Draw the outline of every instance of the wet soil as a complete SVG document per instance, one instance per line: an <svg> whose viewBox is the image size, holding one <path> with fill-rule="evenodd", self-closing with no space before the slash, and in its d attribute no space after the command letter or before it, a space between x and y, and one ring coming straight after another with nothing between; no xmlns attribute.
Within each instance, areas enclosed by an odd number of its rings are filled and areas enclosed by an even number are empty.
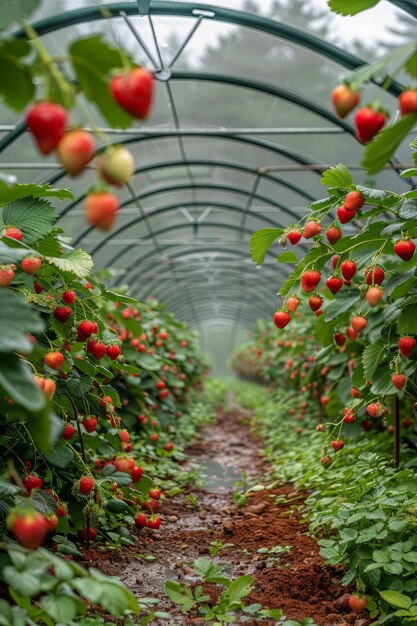
<svg viewBox="0 0 417 626"><path fill-rule="evenodd" d="M163 591L166 580L176 580L192 586L199 582L191 567L196 558L203 556L210 558L211 543L216 539L234 546L221 550L213 560L221 566L225 575L231 578L250 573L255 579L254 588L246 603L259 603L265 608L280 608L288 618L300 620L310 616L318 626L367 626L369 622L365 613L358 616L350 611L348 601L350 588L342 587L338 582L343 574L342 568L324 566L317 544L307 533L307 526L300 523L300 515L292 506L302 503L307 494L296 492L290 484L275 489L259 491L250 496L244 506L238 507L233 498L234 484L253 484L257 477L264 481L269 469L258 452L261 443L252 436L249 426L250 413L232 405L231 410L219 412L216 423L203 429L200 440L187 449L190 465L198 466L202 474L201 486L192 489L192 499L183 493L161 504L162 525L159 531L139 530L135 546L119 551L102 551L93 547L83 553L85 564L97 568L110 575L119 576L138 598L152 597L161 599L157 609L170 612L173 618L159 622L175 626L206 622L197 613L184 615L169 600ZM206 583L205 590L214 602L223 588ZM150 555L156 557L154 561L146 561L140 555ZM257 626L272 622L265 620Z"/></svg>

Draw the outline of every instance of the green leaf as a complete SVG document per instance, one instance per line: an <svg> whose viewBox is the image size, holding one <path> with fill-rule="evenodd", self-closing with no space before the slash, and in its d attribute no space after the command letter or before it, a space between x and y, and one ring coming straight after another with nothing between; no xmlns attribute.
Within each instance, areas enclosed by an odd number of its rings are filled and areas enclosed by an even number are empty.
<svg viewBox="0 0 417 626"><path fill-rule="evenodd" d="M405 116L391 126L379 132L376 136L367 146L362 159L361 164L369 174L374 174L380 171L390 160L399 146L417 122L417 114L411 114Z"/></svg>
<svg viewBox="0 0 417 626"><path fill-rule="evenodd" d="M62 594L45 595L41 600L41 606L53 619L62 624L67 624L79 613L83 614L86 609L84 603L75 597Z"/></svg>
<svg viewBox="0 0 417 626"><path fill-rule="evenodd" d="M103 297L113 302L120 302L130 304L134 304L138 305L139 304L137 300L135 298L109 290L105 290L102 294Z"/></svg>
<svg viewBox="0 0 417 626"><path fill-rule="evenodd" d="M57 217L55 210L48 201L37 198L28 197L9 203L0 210L0 231L6 226L11 225L16 226L22 231L24 243L29 245L43 238L51 232L52 228L56 221Z"/></svg>
<svg viewBox="0 0 417 626"><path fill-rule="evenodd" d="M386 364L382 364L384 365L379 366L374 373L372 380L372 385L371 390L373 394L378 395L392 394L392 393L396 392L395 388L392 383L391 378L391 373L389 369Z"/></svg>
<svg viewBox="0 0 417 626"><path fill-rule="evenodd" d="M417 168L409 168L402 171L401 170L400 176L403 177L410 177L417 176Z"/></svg>
<svg viewBox="0 0 417 626"><path fill-rule="evenodd" d="M0 387L18 404L28 410L36 412L42 409L46 406L46 399L44 395L35 383L33 377L33 373L29 366L18 357L11 355L0 354Z"/></svg>
<svg viewBox="0 0 417 626"><path fill-rule="evenodd" d="M38 185L33 183L27 184L16 184L10 187L7 184L0 180L0 205L3 205L7 203L31 196L32 198L49 197L55 197L61 200L68 199L74 199L72 192L68 189L54 189L50 184Z"/></svg>
<svg viewBox="0 0 417 626"><path fill-rule="evenodd" d="M398 330L400 334L405 335L417 335L417 303L410 303L404 307L398 319Z"/></svg>
<svg viewBox="0 0 417 626"><path fill-rule="evenodd" d="M40 333L44 328L44 324L38 312L9 289L0 289L0 352L12 352L16 351L24 353L31 353L33 346L32 342L28 338L26 333Z"/></svg>
<svg viewBox="0 0 417 626"><path fill-rule="evenodd" d="M187 612L195 605L195 601L191 589L185 585L174 581L166 581L165 586L165 592L171 601L181 606L183 612Z"/></svg>
<svg viewBox="0 0 417 626"><path fill-rule="evenodd" d="M324 172L320 181L324 185L331 187L337 187L346 188L352 185L353 181L352 176L350 172L346 166L342 164L337 164L339 165L331 167Z"/></svg>
<svg viewBox="0 0 417 626"><path fill-rule="evenodd" d="M413 198L410 198L403 201L399 204L399 217L405 220L415 220L417 217L417 199Z"/></svg>
<svg viewBox="0 0 417 626"><path fill-rule="evenodd" d="M298 263L298 258L295 254L294 252L288 251L283 253L278 256L277 261L280 263Z"/></svg>
<svg viewBox="0 0 417 626"><path fill-rule="evenodd" d="M336 204L335 198L333 197L328 197L323 199L315 201L309 204L309 208L311 212L328 209L329 208Z"/></svg>
<svg viewBox="0 0 417 626"><path fill-rule="evenodd" d="M379 592L382 598L391 605L405 609L409 609L412 604L411 598L400 593L394 590L384 590Z"/></svg>
<svg viewBox="0 0 417 626"><path fill-rule="evenodd" d="M363 351L362 356L362 363L365 377L367 380L371 380L374 373L383 360L386 352L386 345L381 341L372 344L368 344Z"/></svg>
<svg viewBox="0 0 417 626"><path fill-rule="evenodd" d="M15 22L18 23L23 17L27 18L39 7L40 0L12 0L14 1L3 2L1 7L0 16L0 30L4 30Z"/></svg>
<svg viewBox="0 0 417 626"><path fill-rule="evenodd" d="M262 265L265 259L265 257L270 247L276 240L279 237L284 233L283 229L273 228L267 228L256 231L250 238L250 249L252 258L255 263Z"/></svg>
<svg viewBox="0 0 417 626"><path fill-rule="evenodd" d="M156 371L160 370L163 364L161 360L156 359L154 356L150 355L142 354L138 354L135 359L137 364L142 368L149 371ZM121 369L124 369L126 367L123 365L121 365Z"/></svg>
<svg viewBox="0 0 417 626"><path fill-rule="evenodd" d="M254 578L250 575L244 575L239 577L230 584L227 591L227 595L229 600L229 606L228 608L232 610L234 605L239 606L242 599L250 594L252 590L254 582Z"/></svg>
<svg viewBox="0 0 417 626"><path fill-rule="evenodd" d="M137 601L131 592L126 589L118 580L111 579L97 570L91 569L89 577L74 580L72 584L80 594L92 603L100 605L103 609L116 616L122 617L127 610L137 614L141 611Z"/></svg>
<svg viewBox="0 0 417 626"><path fill-rule="evenodd" d="M94 265L94 263L91 257L86 251L77 248L66 251L62 257L46 257L47 261L59 269L72 274L80 278L84 278L88 276Z"/></svg>
<svg viewBox="0 0 417 626"><path fill-rule="evenodd" d="M9 480L5 479L0 479L0 498L4 498L4 496L13 495L19 492L20 488L16 485L12 484Z"/></svg>
<svg viewBox="0 0 417 626"><path fill-rule="evenodd" d="M69 52L74 71L85 96L97 106L103 116L112 126L125 128L131 125L132 119L115 101L109 92L108 77L114 68L123 68L126 64L126 60L130 63L128 57L121 50L111 47L97 34L74 42L70 47Z"/></svg>
<svg viewBox="0 0 417 626"><path fill-rule="evenodd" d="M2 576L5 581L9 585L20 594L24 596L35 596L40 592L41 586L41 581L38 572L29 570L25 571L20 571L12 566L6 566L2 572Z"/></svg>
<svg viewBox="0 0 417 626"><path fill-rule="evenodd" d="M326 306L325 312L325 316L326 322L337 319L341 315L350 309L355 307L359 297L356 290L350 290L343 292L339 295Z"/></svg>
<svg viewBox="0 0 417 626"><path fill-rule="evenodd" d="M74 454L70 448L62 444L57 444L54 448L50 454L46 456L47 461L52 465L59 468L63 469L69 465L74 458Z"/></svg>
<svg viewBox="0 0 417 626"><path fill-rule="evenodd" d="M31 73L30 66L22 62L21 59L31 53L31 47L29 43L22 40L9 40L0 44L0 75L5 78L0 83L0 93L3 98L6 105L16 111L20 112L34 98L35 88ZM3 8L5 4L13 4L13 1L8 3L2 3L0 14L1 21L3 17ZM10 89L10 83L5 77L13 77L13 85Z"/></svg>
<svg viewBox="0 0 417 626"><path fill-rule="evenodd" d="M83 397L90 389L93 383L93 378L87 376L81 375L76 371L73 370L70 377L64 382L66 386L71 395L78 397Z"/></svg>
<svg viewBox="0 0 417 626"><path fill-rule="evenodd" d="M350 15L355 15L374 6L378 4L379 0L328 0L328 5L331 10L336 13L347 16Z"/></svg>
<svg viewBox="0 0 417 626"><path fill-rule="evenodd" d="M417 78L417 46L416 48L411 54L406 61L403 69L407 73L414 78Z"/></svg>

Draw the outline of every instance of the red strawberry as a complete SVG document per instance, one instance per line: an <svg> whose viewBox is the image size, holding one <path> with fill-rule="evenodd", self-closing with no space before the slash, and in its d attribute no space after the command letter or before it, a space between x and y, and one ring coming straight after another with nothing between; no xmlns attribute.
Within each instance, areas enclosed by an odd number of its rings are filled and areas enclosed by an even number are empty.
<svg viewBox="0 0 417 626"><path fill-rule="evenodd" d="M385 273L383 269L377 266L373 267L375 268L370 268L366 270L365 275L367 284L370 285L374 284L379 285L383 282L385 275Z"/></svg>
<svg viewBox="0 0 417 626"><path fill-rule="evenodd" d="M331 443L333 450L334 448L335 452L340 451L345 446L344 441L340 440L335 440Z"/></svg>
<svg viewBox="0 0 417 626"><path fill-rule="evenodd" d="M385 409L383 405L382 406L380 402L376 402L374 403L370 403L367 407L367 412L370 416L374 418L378 418L383 416L385 412Z"/></svg>
<svg viewBox="0 0 417 626"><path fill-rule="evenodd" d="M95 431L97 427L98 421L98 419L94 417L91 416L88 418L83 419L82 423L87 433L91 433Z"/></svg>
<svg viewBox="0 0 417 626"><path fill-rule="evenodd" d="M309 307L310 305L311 310L315 312L319 310L323 302L323 299L319 296L311 296L308 301Z"/></svg>
<svg viewBox="0 0 417 626"><path fill-rule="evenodd" d="M52 514L47 521L49 526L49 530L51 531L55 530L59 522L57 515L53 514Z"/></svg>
<svg viewBox="0 0 417 626"><path fill-rule="evenodd" d="M97 360L101 360L105 355L106 353L107 347L104 343L91 340L87 343L86 351L94 356Z"/></svg>
<svg viewBox="0 0 417 626"><path fill-rule="evenodd" d="M392 375L391 378L392 383L398 390L402 390L406 384L407 380L407 379L406 375L397 373Z"/></svg>
<svg viewBox="0 0 417 626"><path fill-rule="evenodd" d="M41 478L35 474L28 474L22 481L25 486L30 493L33 489L41 489L43 485L43 482Z"/></svg>
<svg viewBox="0 0 417 626"><path fill-rule="evenodd" d="M405 261L410 261L414 254L415 249L415 245L411 239L403 239L396 242L394 246L394 250L397 255L398 256Z"/></svg>
<svg viewBox="0 0 417 626"><path fill-rule="evenodd" d="M334 226L332 226L327 229L325 234L328 241L331 245L334 245L342 236L342 230Z"/></svg>
<svg viewBox="0 0 417 626"><path fill-rule="evenodd" d="M366 419L361 421L361 426L366 432L368 432L372 429L374 425L373 425L372 421Z"/></svg>
<svg viewBox="0 0 417 626"><path fill-rule="evenodd" d="M146 514L140 513L136 516L135 521L135 526L138 528L143 528L147 526L148 521L145 515Z"/></svg>
<svg viewBox="0 0 417 626"><path fill-rule="evenodd" d="M361 391L355 387L352 387L350 391L351 397L354 399L360 399L363 397Z"/></svg>
<svg viewBox="0 0 417 626"><path fill-rule="evenodd" d="M59 307L54 310L54 316L59 322L64 323L65 323L72 314L72 310L67 306L62 306L64 307Z"/></svg>
<svg viewBox="0 0 417 626"><path fill-rule="evenodd" d="M109 396L103 396L100 400L100 405L104 408L108 410L112 407L113 403L113 399Z"/></svg>
<svg viewBox="0 0 417 626"><path fill-rule="evenodd" d="M350 281L352 279L356 272L357 268L355 262L350 260L345 260L347 261L343 261L340 267L341 272L343 276L346 281Z"/></svg>
<svg viewBox="0 0 417 626"><path fill-rule="evenodd" d="M184 348L188 346L188 342L186 340L182 340L180 343L181 347L183 347Z"/></svg>
<svg viewBox="0 0 417 626"><path fill-rule="evenodd" d="M303 230L303 234L304 238L308 239L321 233L322 229L322 225L314 220L310 220L305 225Z"/></svg>
<svg viewBox="0 0 417 626"><path fill-rule="evenodd" d="M339 255L333 255L331 258L331 264L333 269L335 270L338 264L340 257Z"/></svg>
<svg viewBox="0 0 417 626"><path fill-rule="evenodd" d="M344 206L340 206L337 210L337 215L340 222L340 223L344 224L349 222L350 221L355 217L356 213L357 212L351 211L349 211L344 208Z"/></svg>
<svg viewBox="0 0 417 626"><path fill-rule="evenodd" d="M128 456L120 456L113 460L113 464L119 472L123 472L128 474L132 474L135 467L135 460Z"/></svg>
<svg viewBox="0 0 417 626"><path fill-rule="evenodd" d="M115 186L120 187L129 182L135 170L135 163L133 155L128 149L123 146L112 146L97 157L96 162L97 168L100 176L108 183Z"/></svg>
<svg viewBox="0 0 417 626"><path fill-rule="evenodd" d="M358 336L358 332L356 332L352 326L350 326L346 329L346 333L350 340L354 341L356 340Z"/></svg>
<svg viewBox="0 0 417 626"><path fill-rule="evenodd" d="M159 528L161 524L161 519L158 517L156 517L152 520L148 520L147 525L148 528L153 529L159 529Z"/></svg>
<svg viewBox="0 0 417 626"><path fill-rule="evenodd" d="M84 476L80 478L79 483L79 492L83 495L88 495L94 488L94 480L89 476Z"/></svg>
<svg viewBox="0 0 417 626"><path fill-rule="evenodd" d="M118 434L120 439L122 443L129 443L130 437L130 436L127 430L123 429L118 432Z"/></svg>
<svg viewBox="0 0 417 626"><path fill-rule="evenodd" d="M369 106L365 106L357 111L354 118L357 132L357 138L363 143L367 143L376 135L378 131L382 129L388 118L387 114L381 110L376 110Z"/></svg>
<svg viewBox="0 0 417 626"><path fill-rule="evenodd" d="M326 469L331 466L332 462L332 459L327 455L325 456L323 456L320 460L321 465Z"/></svg>
<svg viewBox="0 0 417 626"><path fill-rule="evenodd" d="M342 347L346 343L347 337L344 335L339 333L335 333L333 337L334 337L334 340L337 345Z"/></svg>
<svg viewBox="0 0 417 626"><path fill-rule="evenodd" d="M417 88L412 90L407 90L401 93L399 97L399 108L401 116L412 114L417 114Z"/></svg>
<svg viewBox="0 0 417 626"><path fill-rule="evenodd" d="M321 279L321 275L319 271L315 270L307 270L302 274L301 279L301 287L306 293L314 291Z"/></svg>
<svg viewBox="0 0 417 626"><path fill-rule="evenodd" d="M134 68L126 74L118 74L113 77L110 83L110 90L111 94L117 103L132 116L142 120L147 119L152 104L154 87L154 78L153 74L143 68Z"/></svg>
<svg viewBox="0 0 417 626"><path fill-rule="evenodd" d="M19 543L23 546L30 549L35 549L41 545L50 529L48 522L42 514L34 510L18 512L12 510L7 519L8 525L13 534Z"/></svg>
<svg viewBox="0 0 417 626"><path fill-rule="evenodd" d="M92 160L94 153L95 143L91 134L83 130L73 130L66 133L59 143L57 150L59 160L66 172L72 176L75 176L82 172L88 163Z"/></svg>
<svg viewBox="0 0 417 626"><path fill-rule="evenodd" d="M43 287L40 283L35 281L34 284L34 289L37 294L38 294L42 293L43 289Z"/></svg>
<svg viewBox="0 0 417 626"><path fill-rule="evenodd" d="M84 321L79 324L78 329L78 334L86 339L90 337L92 334L96 334L98 331L98 326L96 323L89 321Z"/></svg>
<svg viewBox="0 0 417 626"><path fill-rule="evenodd" d="M274 323L277 328L282 329L291 321L291 318L288 312L280 311L279 311L274 314L273 319Z"/></svg>
<svg viewBox="0 0 417 626"><path fill-rule="evenodd" d="M157 433L151 433L149 437L152 442L154 442L158 441L159 437L159 434Z"/></svg>
<svg viewBox="0 0 417 626"><path fill-rule="evenodd" d="M68 119L66 110L58 104L50 102L39 102L32 106L28 112L26 119L27 127L33 132L39 150L44 154L48 154L56 148L64 135Z"/></svg>
<svg viewBox="0 0 417 626"><path fill-rule="evenodd" d="M172 451L174 447L173 443L169 442L165 444L164 449L169 452L171 452Z"/></svg>
<svg viewBox="0 0 417 626"><path fill-rule="evenodd" d="M404 336L399 339L398 344L399 350L402 356L406 357L408 358L416 344L416 340L412 337Z"/></svg>
<svg viewBox="0 0 417 626"><path fill-rule="evenodd" d="M131 473L132 479L132 480L134 483L139 482L143 474L143 470L142 467L138 466L134 466Z"/></svg>
<svg viewBox="0 0 417 626"><path fill-rule="evenodd" d="M85 528L81 529L78 534L79 538L83 540L87 540L94 541L97 537L97 530L91 527L89 529Z"/></svg>
<svg viewBox="0 0 417 626"><path fill-rule="evenodd" d="M166 383L163 381L158 381L156 385L156 388L159 390L161 390L165 388L166 387Z"/></svg>
<svg viewBox="0 0 417 626"><path fill-rule="evenodd" d="M383 297L383 292L382 288L376 285L377 286L370 286L367 291L366 296L366 298L370 306L373 307L377 305Z"/></svg>
<svg viewBox="0 0 417 626"><path fill-rule="evenodd" d="M13 269L9 266L2 266L4 267L0 267L0 287L8 287L11 283L12 282L14 277L14 273Z"/></svg>
<svg viewBox="0 0 417 626"><path fill-rule="evenodd" d="M296 296L290 296L286 301L285 305L286 305L287 310L292 313L296 311L300 303L300 299Z"/></svg>
<svg viewBox="0 0 417 626"><path fill-rule="evenodd" d="M37 256L30 256L23 259L21 263L21 267L24 272L30 275L35 275L42 265L41 259Z"/></svg>
<svg viewBox="0 0 417 626"><path fill-rule="evenodd" d="M352 595L351 595L348 602L350 607L354 612L359 614L360 613L364 611L367 605L367 598L363 596L359 596L355 594L354 594Z"/></svg>
<svg viewBox="0 0 417 626"><path fill-rule="evenodd" d="M345 406L344 413L344 417L343 421L346 423L354 423L356 420L356 415L353 410L346 407Z"/></svg>
<svg viewBox="0 0 417 626"><path fill-rule="evenodd" d="M69 305L74 303L76 295L74 291L65 291L62 295L62 301L67 304Z"/></svg>
<svg viewBox="0 0 417 626"><path fill-rule="evenodd" d="M159 489L153 489L149 491L149 497L154 500L159 500L161 496L161 490Z"/></svg>
<svg viewBox="0 0 417 626"><path fill-rule="evenodd" d="M343 284L343 282L341 278L333 276L330 276L326 281L326 285L333 295L334 295L342 288Z"/></svg>
<svg viewBox="0 0 417 626"><path fill-rule="evenodd" d="M106 353L108 357L112 360L116 360L120 355L121 354L121 350L119 346L117 345L112 345L107 348Z"/></svg>
<svg viewBox="0 0 417 626"><path fill-rule="evenodd" d="M74 436L76 428L71 424L66 424L62 434L63 439L68 440L69 440Z"/></svg>
<svg viewBox="0 0 417 626"><path fill-rule="evenodd" d="M291 229L287 234L287 238L291 245L295 245L301 240L302 234L298 229Z"/></svg>
<svg viewBox="0 0 417 626"><path fill-rule="evenodd" d="M363 207L365 203L365 199L363 195L360 191L352 191L347 194L344 202L343 207L346 211L353 211L355 212Z"/></svg>
<svg viewBox="0 0 417 626"><path fill-rule="evenodd" d="M65 358L63 354L59 352L55 351L56 352L50 352L45 355L44 360L45 364L50 368L55 370L59 370L62 366L64 362Z"/></svg>
<svg viewBox="0 0 417 626"><path fill-rule="evenodd" d="M348 84L340 84L333 89L331 95L332 104L337 115L343 119L359 104L361 97L360 92L352 90Z"/></svg>
<svg viewBox="0 0 417 626"><path fill-rule="evenodd" d="M10 226L10 227L5 228L2 233L2 236L6 236L10 238L12 238L18 241L21 241L23 236L21 231L19 228Z"/></svg>
<svg viewBox="0 0 417 626"><path fill-rule="evenodd" d="M67 517L68 511L67 507L65 503L59 502L57 506L56 513L59 518Z"/></svg>
<svg viewBox="0 0 417 626"><path fill-rule="evenodd" d="M97 191L88 195L84 205L86 218L91 225L105 231L109 231L113 227L120 205L119 201L116 196L108 192L102 191Z"/></svg>
<svg viewBox="0 0 417 626"><path fill-rule="evenodd" d="M366 318L363 316L355 316L351 321L351 326L354 330L355 332L359 334L366 327L368 322Z"/></svg>

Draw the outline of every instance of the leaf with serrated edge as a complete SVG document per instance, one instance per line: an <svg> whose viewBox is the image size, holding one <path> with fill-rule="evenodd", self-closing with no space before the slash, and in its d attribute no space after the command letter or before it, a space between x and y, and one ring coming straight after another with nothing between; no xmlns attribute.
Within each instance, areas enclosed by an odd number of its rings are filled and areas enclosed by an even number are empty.
<svg viewBox="0 0 417 626"><path fill-rule="evenodd" d="M339 165L328 168L323 174L321 180L320 179L321 184L331 187L338 187L345 188L350 186L353 182L352 176L350 172L346 166L342 164L337 164Z"/></svg>
<svg viewBox="0 0 417 626"><path fill-rule="evenodd" d="M283 233L283 229L277 229L267 228L256 231L250 238L250 248L253 261L258 264L263 264L266 255L270 247Z"/></svg>
<svg viewBox="0 0 417 626"><path fill-rule="evenodd" d="M86 251L77 248L65 252L63 256L59 257L46 257L47 261L62 271L68 272L80 278L86 278L91 271L94 265L92 258Z"/></svg>
<svg viewBox="0 0 417 626"><path fill-rule="evenodd" d="M364 350L362 354L362 363L364 371L365 378L368 380L372 380L372 377L375 371L382 362L384 358L386 347L384 343L380 342L375 342L377 343L367 345Z"/></svg>
<svg viewBox="0 0 417 626"><path fill-rule="evenodd" d="M336 13L347 16L355 15L372 7L378 4L379 0L354 0L356 1L348 0L328 0L328 4L331 10Z"/></svg>
<svg viewBox="0 0 417 626"><path fill-rule="evenodd" d="M401 143L412 129L417 122L417 114L410 114L402 118L394 124L379 132L372 141L368 143L362 159L361 164L369 174L374 174L378 172L388 163L395 153Z"/></svg>
<svg viewBox="0 0 417 626"><path fill-rule="evenodd" d="M24 243L29 245L47 236L51 231L56 221L57 217L55 210L49 202L38 198L28 197L10 203L4 206L0 211L0 230L9 225L16 226L22 231Z"/></svg>

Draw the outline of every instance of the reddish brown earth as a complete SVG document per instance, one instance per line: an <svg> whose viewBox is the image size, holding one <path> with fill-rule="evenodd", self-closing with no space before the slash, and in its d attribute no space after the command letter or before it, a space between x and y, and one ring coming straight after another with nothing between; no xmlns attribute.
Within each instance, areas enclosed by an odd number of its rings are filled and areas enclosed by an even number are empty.
<svg viewBox="0 0 417 626"><path fill-rule="evenodd" d="M183 493L163 503L162 511L164 522L159 531L139 531L136 546L120 551L102 551L94 547L84 553L86 564L100 569L110 575L119 576L138 598L151 596L162 599L157 609L171 612L171 620L155 622L172 626L205 622L197 613L184 615L164 595L165 580L177 580L193 586L198 580L191 569L194 560L200 556L210 557L210 543L215 539L234 544L232 548L224 549L213 559L218 563L225 563L225 574L230 578L249 573L255 577L255 586L246 603L259 603L265 608L281 608L288 618L300 620L310 616L318 626L367 626L369 622L364 614L357 616L349 610L347 590L338 583L343 573L343 569L324 566L316 542L307 535L307 526L300 523L300 514L291 507L304 501L305 494L295 493L292 486L286 485L276 489L258 492L251 496L244 507L237 507L232 497L234 481L241 480L242 471L253 485L253 478L267 476L268 469L258 452L259 444L250 433L248 423L250 414L238 407L227 412L219 412L217 422L202 431L200 440L187 450L191 463L202 466L207 474L202 483L205 487L191 490L198 502L194 507ZM279 555L279 563L272 566L267 563L268 555L257 553L258 548L271 548L275 546L290 546L291 550ZM207 584L204 589L215 601L222 588ZM138 554L154 555L157 560L150 562L144 561ZM265 619L264 624L273 623Z"/></svg>

